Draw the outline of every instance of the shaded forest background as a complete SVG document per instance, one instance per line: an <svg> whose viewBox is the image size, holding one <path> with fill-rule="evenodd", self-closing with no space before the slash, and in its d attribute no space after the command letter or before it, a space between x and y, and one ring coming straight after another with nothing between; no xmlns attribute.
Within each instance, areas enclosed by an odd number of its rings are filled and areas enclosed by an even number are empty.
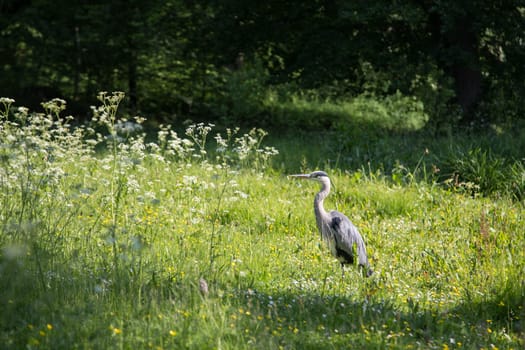
<svg viewBox="0 0 525 350"><path fill-rule="evenodd" d="M349 120L372 120L378 116L388 129L419 129L423 127L436 131L452 126L484 127L495 124L514 127L522 122L525 108L522 99L525 93L525 3L521 0L492 1L488 0L350 1L327 0L301 1L202 1L118 0L112 1L50 0L0 0L0 96L14 97L17 104L39 109L43 100L59 97L67 99L69 112L80 119L88 115L98 92L120 90L126 92L125 108L129 114L140 114L157 121L173 123L187 119L281 128L299 127L328 129L346 125Z"/></svg>

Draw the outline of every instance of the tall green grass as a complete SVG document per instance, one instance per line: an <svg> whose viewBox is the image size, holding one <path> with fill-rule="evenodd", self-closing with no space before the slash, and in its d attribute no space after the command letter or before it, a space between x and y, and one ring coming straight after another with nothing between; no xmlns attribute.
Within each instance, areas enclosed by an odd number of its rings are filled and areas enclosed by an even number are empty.
<svg viewBox="0 0 525 350"><path fill-rule="evenodd" d="M2 99L0 146L0 342L5 349L138 348L168 349L321 348L522 348L524 336L525 245L523 205L508 197L488 198L432 181L422 181L421 173L430 169L429 155L423 150L414 155L415 163L397 163L396 172L377 167L374 158L350 168L345 144L330 153L334 144L316 136L276 141L259 129L244 133L232 128L218 135L211 124L190 124L181 136L167 126L161 127L154 141L148 141L141 126L142 118L125 121L116 113L122 94L102 94L92 124L74 128L61 115L66 104L60 100L51 101L42 115L15 108L10 100ZM287 170L308 171L320 167L330 172L335 187L326 205L346 213L363 232L375 274L366 280L351 266L341 280L339 266L321 242L314 223L312 204L317 185L287 180ZM208 291L202 290L200 279L207 281Z"/></svg>
<svg viewBox="0 0 525 350"><path fill-rule="evenodd" d="M421 181L430 184L436 184L451 190L492 197L509 197L522 202L524 193L525 165L523 157L525 150L523 131L518 130L499 132L488 130L474 133L470 131L460 131L446 135L434 135L425 131L403 134L394 134L383 133L381 137L357 137L345 132L297 132L293 134L270 135L270 142L279 149L287 149L277 156L274 164L285 172L307 166L340 169L355 172L379 173L390 178L395 184L404 184Z"/></svg>

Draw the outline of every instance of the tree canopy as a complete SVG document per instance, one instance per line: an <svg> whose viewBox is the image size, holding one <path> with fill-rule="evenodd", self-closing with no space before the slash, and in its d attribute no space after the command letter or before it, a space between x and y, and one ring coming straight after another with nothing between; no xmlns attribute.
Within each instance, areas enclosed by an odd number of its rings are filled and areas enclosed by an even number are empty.
<svg viewBox="0 0 525 350"><path fill-rule="evenodd" d="M132 113L145 113L150 117L170 120L183 117L218 119L228 117L254 122L263 121L279 125L282 115L267 117L276 111L267 105L273 99L282 102L298 96L325 101L348 101L361 96L372 96L379 99L400 95L418 101L434 124L462 121L470 123L495 122L513 122L525 115L521 98L525 93L525 4L522 0L489 1L485 0L340 1L336 0L290 1L251 1L119 0L107 1L57 0L1 0L0 8L0 95L13 97L21 104L32 106L47 98L62 97L69 101L74 113L83 114L99 90L120 90L126 92L128 110Z"/></svg>

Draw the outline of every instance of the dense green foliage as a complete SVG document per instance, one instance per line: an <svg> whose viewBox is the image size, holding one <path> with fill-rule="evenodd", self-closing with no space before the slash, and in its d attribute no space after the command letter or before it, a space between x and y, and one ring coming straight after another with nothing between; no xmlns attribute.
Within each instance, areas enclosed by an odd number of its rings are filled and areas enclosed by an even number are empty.
<svg viewBox="0 0 525 350"><path fill-rule="evenodd" d="M441 181L429 172L433 165L416 137L399 148L399 139L376 139L386 147L370 144L369 150L399 149L405 159L420 158L410 169L399 165L388 175L373 164L394 156L371 152L369 166L346 172L336 158L341 154L332 139L312 136L268 139L267 143L279 145L279 151L264 144L265 132L257 128L245 133L233 128L217 133L210 124L189 124L182 135L163 125L152 142L146 139L141 118L126 121L117 117L117 108L124 95L101 93L90 123L74 129L61 115L66 104L61 99L43 103L46 113L32 113L3 98L0 106L0 342L5 349L139 348L238 349L398 348L431 349L477 348L521 349L525 344L525 244L523 203L504 196L490 198L477 195L486 182ZM329 171L336 186L326 205L347 213L364 234L375 275L365 278L351 266L342 280L340 268L319 239L312 214L312 201L317 185L287 179L279 169L308 170L321 167ZM460 156L473 146L454 143L459 149L447 158L451 166L485 178L503 165L496 154L476 151Z"/></svg>
<svg viewBox="0 0 525 350"><path fill-rule="evenodd" d="M231 120L251 126L256 124L277 127L336 127L359 118L364 113L380 112L377 118L388 117L390 122L419 128L424 120L431 130L439 130L460 120L482 126L491 122L515 124L523 115L525 40L525 8L521 0L497 1L437 1L427 0L406 2L317 0L304 2L260 1L138 1L5 0L0 2L0 96L12 96L25 106L38 107L41 100L62 97L69 100L74 116L85 116L95 94L101 90L122 90L129 98L124 105L133 112L139 111L158 120ZM324 104L337 101L336 111L325 111Z"/></svg>

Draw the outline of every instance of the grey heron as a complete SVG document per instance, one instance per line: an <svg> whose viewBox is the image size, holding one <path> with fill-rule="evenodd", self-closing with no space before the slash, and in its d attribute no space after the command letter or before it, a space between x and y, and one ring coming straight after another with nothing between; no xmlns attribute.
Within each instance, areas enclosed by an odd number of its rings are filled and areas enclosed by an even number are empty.
<svg viewBox="0 0 525 350"><path fill-rule="evenodd" d="M309 174L299 174L289 175L289 177L303 179L313 180L321 183L321 189L316 195L314 199L314 210L317 226L322 238L327 244L333 256L340 262L342 270L342 275L344 278L344 264L354 264L354 245L357 246L358 260L359 266L366 269L366 276L368 277L373 274L369 264L364 240L356 227L344 214L334 210L328 212L324 209L323 202L330 192L331 182L326 172L322 171L315 171Z"/></svg>

